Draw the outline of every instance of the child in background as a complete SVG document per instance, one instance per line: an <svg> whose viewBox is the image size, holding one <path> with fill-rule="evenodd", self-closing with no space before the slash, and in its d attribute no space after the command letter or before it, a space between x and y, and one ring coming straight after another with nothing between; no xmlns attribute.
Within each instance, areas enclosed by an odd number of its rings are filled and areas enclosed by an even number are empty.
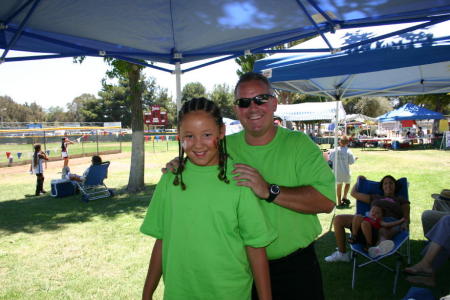
<svg viewBox="0 0 450 300"><path fill-rule="evenodd" d="M350 243L361 243L365 245L366 251L368 251L370 257L375 257L386 254L393 249L394 245L393 241L389 240L385 240L375 247L374 246L378 240L378 231L381 227L390 228L399 225L404 222L405 218L390 222L383 221L384 209L380 205L375 203L371 207L368 216L354 215L352 222L351 236L348 241ZM362 235L358 235L360 230L362 231Z"/></svg>
<svg viewBox="0 0 450 300"><path fill-rule="evenodd" d="M43 189L44 179L44 169L43 162L48 160L48 158L46 154L42 151L41 150L41 146L40 144L36 144L35 146L34 144L34 152L32 161L31 166L31 170L33 174L35 174L37 179L36 184L36 188L35 195L38 196L45 193L47 192Z"/></svg>
<svg viewBox="0 0 450 300"><path fill-rule="evenodd" d="M143 291L143 299L151 299L162 274L164 281L164 299L251 299L252 279L254 278L260 300L271 299L271 288L265 247L276 238L276 233L267 221L261 208L260 202L249 188L229 184L233 163L227 155L225 137L225 128L218 106L213 102L204 98L195 98L184 103L179 113L179 158L181 162L176 174L168 172L161 177L151 201L140 231L156 238Z"/></svg>
<svg viewBox="0 0 450 300"><path fill-rule="evenodd" d="M329 158L335 171L336 180L337 200L337 208L348 208L350 205L350 201L347 197L350 186L351 176L349 166L354 163L356 159L350 149L348 149L349 140L347 136L343 136L339 142L339 146L335 150L330 153ZM342 186L344 185L343 198L342 195Z"/></svg>
<svg viewBox="0 0 450 300"><path fill-rule="evenodd" d="M69 140L67 137L63 137L65 138L62 138L61 149L61 155L64 161L64 163L63 167L67 167L68 165L69 158L68 151L68 146L69 144L73 144L74 142Z"/></svg>

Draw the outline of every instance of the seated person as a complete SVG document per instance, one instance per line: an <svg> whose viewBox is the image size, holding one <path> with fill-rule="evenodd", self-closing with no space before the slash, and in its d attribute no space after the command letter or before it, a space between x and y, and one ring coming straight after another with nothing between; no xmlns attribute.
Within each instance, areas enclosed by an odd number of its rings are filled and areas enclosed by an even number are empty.
<svg viewBox="0 0 450 300"><path fill-rule="evenodd" d="M383 192L383 195L361 193L357 191L357 184L354 185L350 194L356 199L371 205L376 201L385 211L384 221L395 221L404 218L404 222L399 226L388 228L381 227L379 231L379 243L377 247L384 247L386 243L385 240L390 240L402 229L407 229L409 224L410 216L410 205L408 200L395 195L401 188L400 184L396 181L394 177L388 175L383 177L380 182L380 186ZM336 241L338 250L325 258L325 261L330 262L337 262L339 261L350 262L350 255L346 252L345 237L345 228L351 228L354 215L342 214L335 217L333 222ZM387 248L382 251L386 253L392 250ZM366 179L364 176L360 176L358 178ZM371 251L377 252L381 250L381 249ZM388 242L390 246L392 244Z"/></svg>
<svg viewBox="0 0 450 300"><path fill-rule="evenodd" d="M92 165L98 165L102 164L102 160L100 156L93 156L91 161L92 163L84 172L82 176L72 173L70 173L70 168L67 166L63 168L63 176L65 176L65 178L71 180L71 181L84 182L87 176Z"/></svg>
<svg viewBox="0 0 450 300"><path fill-rule="evenodd" d="M352 223L351 236L348 240L349 243L362 243L368 252L370 257L375 257L386 254L386 250L394 248L393 242L389 240L386 240L381 243L379 247L373 247L378 240L378 232L381 227L390 228L399 225L404 222L404 217L396 221L388 222L382 221L385 214L384 209L375 202L371 206L368 216L356 215L353 218ZM361 229L362 235L358 234Z"/></svg>
<svg viewBox="0 0 450 300"><path fill-rule="evenodd" d="M408 276L406 280L414 284L422 284L430 286L435 286L435 276L436 270L446 262L450 256L450 215L441 218L426 235L426 238L431 241L424 250L425 252L423 258L419 262L412 266L405 268L404 271Z"/></svg>
<svg viewBox="0 0 450 300"><path fill-rule="evenodd" d="M426 235L430 230L441 218L445 216L450 215L450 189L443 189L440 194L434 194L430 195L434 198L434 202L432 210L427 210L423 212L421 217L424 235Z"/></svg>

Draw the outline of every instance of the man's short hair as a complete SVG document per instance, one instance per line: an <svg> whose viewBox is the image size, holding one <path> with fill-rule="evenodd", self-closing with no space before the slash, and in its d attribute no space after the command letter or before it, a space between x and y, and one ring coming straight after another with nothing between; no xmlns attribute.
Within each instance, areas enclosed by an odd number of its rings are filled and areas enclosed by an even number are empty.
<svg viewBox="0 0 450 300"><path fill-rule="evenodd" d="M242 75L241 75L235 87L234 94L236 98L237 94L237 91L240 84L251 81L259 81L265 84L268 88L268 92L273 95L273 89L271 84L267 78L263 75L259 73L253 72L248 72Z"/></svg>

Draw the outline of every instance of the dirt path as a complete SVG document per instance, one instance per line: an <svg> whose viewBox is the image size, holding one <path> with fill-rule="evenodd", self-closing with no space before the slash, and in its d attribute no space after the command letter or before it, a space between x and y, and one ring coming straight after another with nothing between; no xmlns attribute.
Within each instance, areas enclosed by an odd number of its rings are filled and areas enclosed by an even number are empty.
<svg viewBox="0 0 450 300"><path fill-rule="evenodd" d="M70 159L69 164L70 169L71 167L71 172L76 173L82 173L86 167L90 164L91 157L84 157L78 158ZM3 177L14 174L26 173L29 169L29 165L21 165L17 166L0 168L0 176ZM129 158L131 154L128 152L124 152L120 153L107 155L101 155L103 161L112 161L117 162L117 164L120 164L119 159ZM63 160L47 162L47 169L44 171L47 173L56 173L61 171L63 164ZM128 160L124 165L129 166ZM118 167L115 163L116 167Z"/></svg>

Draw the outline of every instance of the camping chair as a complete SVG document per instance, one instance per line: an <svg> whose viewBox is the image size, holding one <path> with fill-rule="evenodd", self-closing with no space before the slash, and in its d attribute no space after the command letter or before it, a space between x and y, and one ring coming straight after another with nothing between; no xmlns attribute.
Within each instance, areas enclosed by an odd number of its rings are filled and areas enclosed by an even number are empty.
<svg viewBox="0 0 450 300"><path fill-rule="evenodd" d="M103 162L102 164L96 165L92 165L89 169L89 171L85 178L84 182L77 182L78 187L82 195L82 200L86 202L97 199L113 196L113 191L107 188L103 181L107 176L108 168L110 164L109 162Z"/></svg>
<svg viewBox="0 0 450 300"><path fill-rule="evenodd" d="M408 264L410 264L410 247L409 232L405 230L400 232L392 239L394 243L394 248L389 253L373 258L364 250L364 246L358 243L354 244L350 244L351 251L351 255L353 262L352 285L352 289L354 289L356 278L356 273L357 269L373 263L380 265L390 271L395 273L393 289L393 294L395 294L399 274L400 266L404 257L406 256ZM369 194L382 194L382 191L379 185L379 182L359 178L357 188L358 192ZM406 178L400 178L399 181L401 185L401 190L396 194L408 199L408 183ZM357 209L356 214L365 215L370 209L370 205L361 201L357 201L356 206ZM395 269L381 262L381 260L394 254L398 256L396 262ZM364 262L357 264L357 255L361 255L364 259ZM406 254L401 252L400 249L406 242Z"/></svg>

